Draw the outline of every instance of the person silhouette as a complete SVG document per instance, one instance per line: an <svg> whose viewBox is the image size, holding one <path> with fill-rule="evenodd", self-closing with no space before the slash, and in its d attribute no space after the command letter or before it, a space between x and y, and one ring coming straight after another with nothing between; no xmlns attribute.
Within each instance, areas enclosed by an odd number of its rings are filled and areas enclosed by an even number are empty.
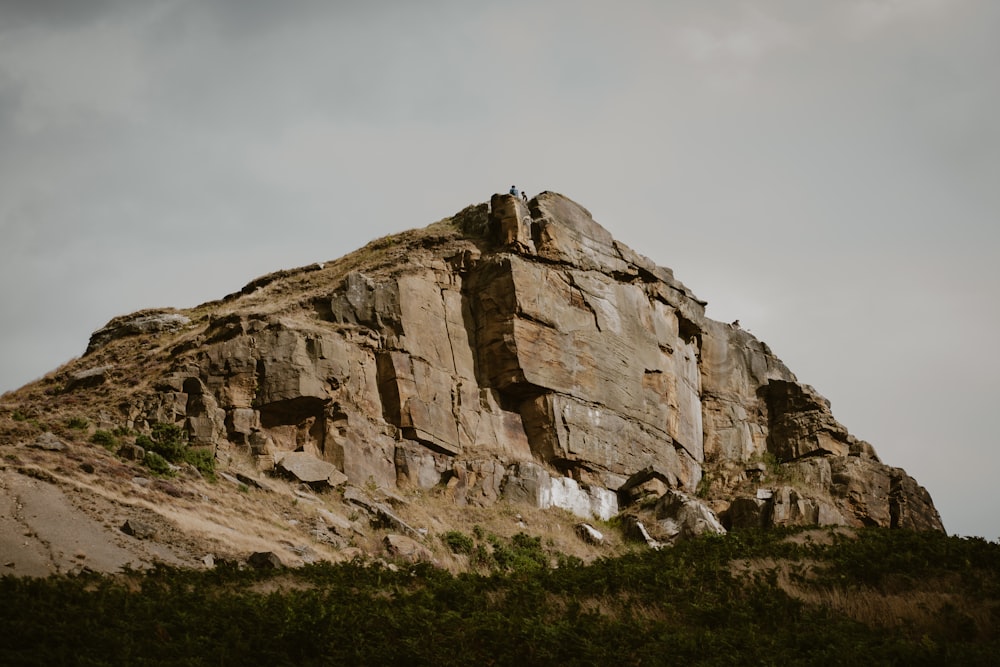
<svg viewBox="0 0 1000 667"><path fill-rule="evenodd" d="M516 197L520 194L516 186L512 185L508 193Z"/></svg>

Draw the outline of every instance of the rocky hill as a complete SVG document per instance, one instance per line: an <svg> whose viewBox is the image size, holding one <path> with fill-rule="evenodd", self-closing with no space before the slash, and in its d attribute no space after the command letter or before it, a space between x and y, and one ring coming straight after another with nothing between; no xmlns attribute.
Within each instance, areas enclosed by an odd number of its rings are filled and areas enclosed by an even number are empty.
<svg viewBox="0 0 1000 667"><path fill-rule="evenodd" d="M525 531L584 559L630 549L630 539L656 547L702 532L782 525L833 525L944 530L928 493L902 470L882 463L871 445L855 438L833 417L827 400L795 377L764 343L737 325L707 319L702 302L667 270L615 240L584 208L559 194L544 192L528 202L502 194L425 228L379 239L339 260L266 275L223 299L188 310L148 310L115 319L93 334L84 356L0 400L0 557L7 572L35 574L84 568L103 570L162 561L191 566L263 552L287 564L385 554L461 568L469 564L441 538L485 527L501 535Z"/></svg>

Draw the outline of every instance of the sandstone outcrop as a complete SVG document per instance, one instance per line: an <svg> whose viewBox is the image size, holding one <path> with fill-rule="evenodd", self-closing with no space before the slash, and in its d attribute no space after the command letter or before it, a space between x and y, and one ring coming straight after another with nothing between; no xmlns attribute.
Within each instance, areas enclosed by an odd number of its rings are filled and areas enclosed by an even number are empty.
<svg viewBox="0 0 1000 667"><path fill-rule="evenodd" d="M943 530L928 493L904 472L880 463L870 444L855 439L833 416L828 401L795 377L765 344L740 327L707 319L704 304L668 270L618 242L578 203L545 191L528 203L502 194L423 230L377 241L340 261L265 276L238 293L191 311L151 311L117 319L95 334L68 390L84 392L97 377L105 388L127 362L118 351L137 336L161 336L156 376L139 385L120 406L120 422L141 432L159 421L184 427L193 445L214 448L221 459L243 453L264 472L278 465L306 482L354 486L352 503L412 537L414 529L400 524L388 506L365 498L356 487L438 489L456 504L482 506L505 502L564 508L584 518L607 519L628 508L655 501L654 518L645 517L646 539L664 542L722 528L714 512L731 528L795 523L895 526Z"/></svg>

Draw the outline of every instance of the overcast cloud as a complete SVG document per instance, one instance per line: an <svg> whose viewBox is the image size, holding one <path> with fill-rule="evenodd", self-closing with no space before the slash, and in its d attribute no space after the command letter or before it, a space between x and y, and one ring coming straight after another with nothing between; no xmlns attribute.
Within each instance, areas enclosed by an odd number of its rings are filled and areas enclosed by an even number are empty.
<svg viewBox="0 0 1000 667"><path fill-rule="evenodd" d="M930 491L950 532L1000 538L1000 449L994 425L1000 363L992 347L1000 318L1000 128L1000 4L993 0L683 1L466 2L62 1L0 1L0 392L16 388L82 353L90 333L115 316L146 307L189 306L223 296L263 273L338 257L376 237L430 223L516 183L530 194L552 189L580 202L618 239L667 267L709 304L708 315L724 322L738 318L806 382L832 400L834 414L857 436L873 443L886 463L904 468Z"/></svg>

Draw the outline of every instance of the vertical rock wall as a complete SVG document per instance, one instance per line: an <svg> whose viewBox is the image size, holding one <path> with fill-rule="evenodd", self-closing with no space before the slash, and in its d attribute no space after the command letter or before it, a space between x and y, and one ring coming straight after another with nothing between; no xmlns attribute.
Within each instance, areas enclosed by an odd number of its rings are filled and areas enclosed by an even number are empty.
<svg viewBox="0 0 1000 667"><path fill-rule="evenodd" d="M928 496L903 473L881 466L869 444L854 439L831 415L827 401L796 379L762 342L738 327L706 319L703 305L672 273L619 243L579 205L555 193L542 193L527 205L513 196L494 195L489 210L470 206L455 224L477 235L451 244L447 255L428 245L411 247L407 261L391 270L370 271L363 264L333 285L315 309L276 315L250 309L214 319L193 351L181 358L154 398L131 409L135 421L184 423L193 442L248 451L265 467L285 451L301 450L335 464L352 482L446 488L459 503L489 504L503 497L604 515L615 512L619 489L633 489L622 502L633 500L637 476L693 494L707 469L735 471L717 490L721 501L747 484L746 467L769 456L803 473L796 487L772 489L734 503L728 518L733 526L768 521L940 526ZM102 341L115 335L106 326Z"/></svg>

